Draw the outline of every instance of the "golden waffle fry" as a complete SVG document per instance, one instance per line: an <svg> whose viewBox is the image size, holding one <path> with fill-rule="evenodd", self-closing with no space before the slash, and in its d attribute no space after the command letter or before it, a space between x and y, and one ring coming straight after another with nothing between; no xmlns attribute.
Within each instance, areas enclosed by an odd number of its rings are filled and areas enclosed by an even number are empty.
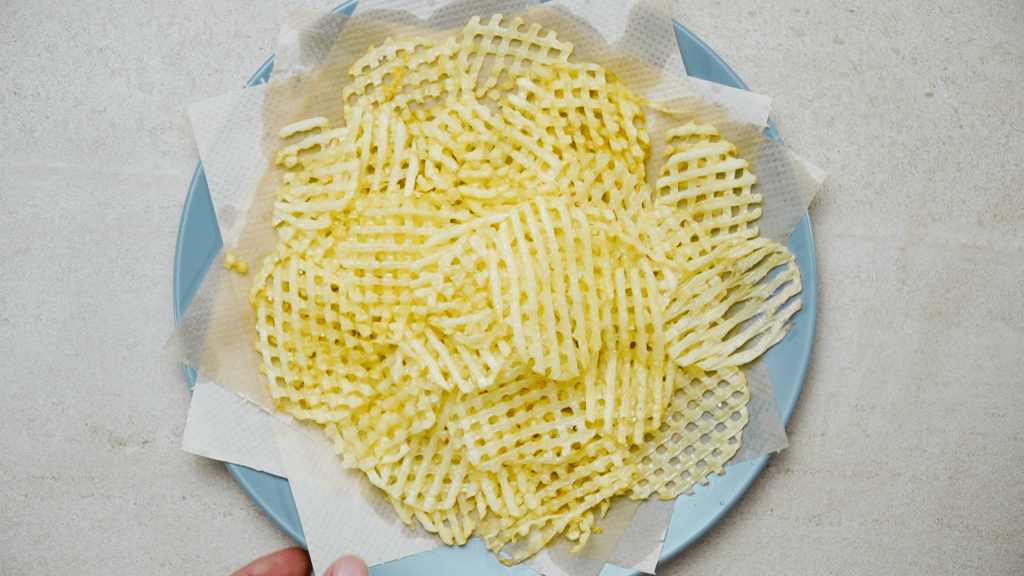
<svg viewBox="0 0 1024 576"><path fill-rule="evenodd" d="M553 538L573 525L578 531L585 522L589 533L594 511L614 495L624 493L632 483L637 470L627 450L623 450L611 440L595 439L576 451L567 463L549 468L544 474L539 474L525 466L512 466L509 475L524 482L506 482L501 488L523 498L523 502L518 513L509 514L508 521L488 524L482 527L482 536L489 549L498 552L506 552L507 556L499 554L498 558L507 563L519 562L534 554ZM515 545L521 540L525 541L520 547Z"/></svg>
<svg viewBox="0 0 1024 576"><path fill-rule="evenodd" d="M644 123L644 114L633 94L600 66L591 64L570 64L560 66L542 67L529 77L518 81L518 90L507 97L508 106L502 109L502 115L515 125L522 126L562 162L563 169L558 182L563 194L568 193L577 205L587 207L609 207L621 213L634 201L644 185L645 165L650 149L647 132L636 127Z"/></svg>
<svg viewBox="0 0 1024 576"><path fill-rule="evenodd" d="M711 472L722 474L725 463L739 450L742 431L748 420L747 405L750 395L743 372L736 367L729 367L716 373L700 373L692 378L679 373L681 382L667 410L667 416L659 429L651 433L633 456L637 462L639 482L633 486L630 497L634 499L645 499L655 493L662 499L671 499L683 493L690 493L693 485L705 482Z"/></svg>
<svg viewBox="0 0 1024 576"><path fill-rule="evenodd" d="M537 26L496 16L484 24L475 17L461 33L438 44L416 37L373 46L349 71L353 81L343 90L345 127L335 128L322 116L282 128L280 136L298 140L279 151L276 162L288 169L277 192L273 222L280 240L254 279L249 298L257 314L257 348L270 393L281 410L321 425L347 467L359 468L382 490L403 522L438 534L446 544L461 544L477 532L504 563L520 562L561 534L583 547L615 496L674 498L722 467L739 450L750 396L741 366L784 337L789 319L799 308L800 277L793 257L784 247L759 237L752 223L760 214L756 178L735 148L711 126L687 124L667 132L666 162L653 192L644 182L650 147L641 100L599 65L568 61L573 47Z"/></svg>
<svg viewBox="0 0 1024 576"><path fill-rule="evenodd" d="M793 254L779 244L759 238L740 243L722 243L713 251L714 259L673 295L665 317L669 319L666 331L669 352L678 366L694 365L708 371L724 365L738 366L750 362L784 337L788 329L787 321L800 309L802 301L790 299L802 289Z"/></svg>
<svg viewBox="0 0 1024 576"><path fill-rule="evenodd" d="M416 510L430 513L453 508L462 490L469 463L457 445L451 441L449 428L453 408L457 402L457 393L448 393L441 399L442 409L433 426L405 439L404 444L408 445L408 450L396 461L379 463L371 468L364 468L371 482L386 492L393 501L400 501Z"/></svg>
<svg viewBox="0 0 1024 576"><path fill-rule="evenodd" d="M577 207L538 198L511 209L509 218L498 229L499 270L505 272L501 276L501 310L508 313L504 318L512 328L512 340L520 356L531 361L533 370L555 380L564 381L580 375L590 364L600 345L600 300L595 282L590 230L587 217Z"/></svg>
<svg viewBox="0 0 1024 576"><path fill-rule="evenodd" d="M545 68L566 63L572 50L571 44L557 40L555 31L549 31L541 37L541 27L535 23L523 32L524 21L517 16L503 26L505 19L502 15L494 15L487 24L481 24L480 17L473 17L461 32L460 49L457 60L466 63L466 72L461 78L460 87L464 90L473 88L476 98L489 97L496 100L515 85L517 81L535 68ZM487 66L490 59L495 64ZM503 76L505 81L499 83Z"/></svg>
<svg viewBox="0 0 1024 576"><path fill-rule="evenodd" d="M723 242L738 239L745 240L757 236L757 229L747 225L761 215L760 205L761 196L750 191L757 180L748 170L750 164L736 156L736 147L724 140L714 127L690 123L672 130L666 134L669 144L665 151L667 159L657 183L656 205L676 207L671 217L663 219L660 226L669 241L677 250L681 250L689 269L698 268L715 246Z"/></svg>
<svg viewBox="0 0 1024 576"><path fill-rule="evenodd" d="M584 392L580 382L558 382L533 373L525 373L491 391L467 396L460 401L461 412L455 423L470 462L479 469L492 471L506 464L560 464L566 462L597 434L595 430L589 428L583 413Z"/></svg>

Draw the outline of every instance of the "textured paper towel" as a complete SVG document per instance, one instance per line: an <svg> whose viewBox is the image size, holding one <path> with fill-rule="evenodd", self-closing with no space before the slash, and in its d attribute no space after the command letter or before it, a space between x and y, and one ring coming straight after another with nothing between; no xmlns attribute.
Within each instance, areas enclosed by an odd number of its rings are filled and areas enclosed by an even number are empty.
<svg viewBox="0 0 1024 576"><path fill-rule="evenodd" d="M266 86L260 86L229 93L191 105L187 109L192 124L193 132L206 177L222 237L226 243L235 244L238 240L232 235L231 227L245 211L253 189L268 162L260 151L263 128L262 123L251 121L259 118L264 105Z"/></svg>
<svg viewBox="0 0 1024 576"><path fill-rule="evenodd" d="M607 563L649 574L653 574L660 559L662 550L675 505L675 500L648 499L640 503L628 528L622 535Z"/></svg>
<svg viewBox="0 0 1024 576"><path fill-rule="evenodd" d="M770 109L772 99L768 96L704 80L699 78L689 77L689 83L694 92L699 96L725 110L742 122L762 128L767 128Z"/></svg>
<svg viewBox="0 0 1024 576"><path fill-rule="evenodd" d="M286 472L274 431L273 418L260 408L199 375L196 381L183 436L183 450L201 456L240 465L281 477L287 477Z"/></svg>
<svg viewBox="0 0 1024 576"><path fill-rule="evenodd" d="M771 383L766 361L763 356L742 367L747 379L750 395L748 410L752 417L757 414L760 419L773 422L777 421L781 422L781 416ZM749 434L744 430L743 443L735 456L731 459L730 464L736 464L773 452L777 452L789 446L788 440L782 427L772 427L759 428L756 434Z"/></svg>
<svg viewBox="0 0 1024 576"><path fill-rule="evenodd" d="M278 40L270 81L279 80L292 76L297 76L320 67L329 54L338 35L342 33L349 17L331 12L308 12L295 11L288 12Z"/></svg>
<svg viewBox="0 0 1024 576"><path fill-rule="evenodd" d="M358 555L372 566L443 546L440 539L420 528L414 531L405 526L381 495L381 491L372 485L361 471L344 468L330 446L311 442L304 436L280 421L272 420L278 443L316 574L322 574L335 558L350 554Z"/></svg>
<svg viewBox="0 0 1024 576"><path fill-rule="evenodd" d="M531 568L547 576L574 576L597 575L604 567L615 550L620 539L632 524L640 502L620 496L612 499L612 504L607 514L598 525L604 530L599 533L592 533L585 547L578 553L570 553L575 543L563 538L555 538L545 548L525 562ZM650 542L643 542L644 549L651 549ZM626 568L639 569L633 565ZM641 521L649 518L636 518Z"/></svg>
<svg viewBox="0 0 1024 576"><path fill-rule="evenodd" d="M226 362L224 358L225 356L223 346L217 346L210 350L201 350L201 352L207 352L207 354L200 353L200 360L198 363L201 368L207 363L206 369L202 370L204 373L209 372L227 374L230 380L231 373L237 374L230 370L226 370L224 366L232 364L230 362ZM647 86L648 98L650 93L659 93L659 89L661 94L673 94L686 93L685 88L667 81L664 78ZM235 389L241 393L248 393L248 397L249 397L262 404L265 404L267 399L265 395L266 394L262 387L258 385L258 377L250 380L251 383L257 383L256 387L243 385L239 387L241 390ZM236 287L230 285L236 283L230 281L226 282L210 282L211 286L219 286L222 288L228 288L227 292L233 292L238 295ZM785 178L793 179L793 175L796 171L786 165L778 172ZM237 306L237 302L232 302L230 297L221 296L219 299L221 302L220 308L222 311L225 307L233 304ZM785 232L785 237L781 238L784 240L788 235L788 231L784 231L787 227L786 223L782 223L776 226L767 227L777 233L781 231ZM550 17L557 21L560 17L563 24L565 21L565 14L560 15L556 14L556 15ZM564 35L564 30L568 30L572 26L567 26L560 28L555 28L560 31L560 35ZM201 326L207 330L206 336L210 336L209 332L208 332L211 327L209 323ZM794 226L795 222L803 212L802 206L793 221ZM596 52L600 52L600 49L604 46L591 46ZM773 161L762 163L767 167L773 166ZM580 59L595 61L597 60L581 56ZM205 362L203 356L209 357L211 361L209 363ZM766 156L767 158L772 159L771 149ZM760 222L763 231L765 229L765 222ZM619 56L613 54L610 58L615 59L619 58ZM762 190L763 192L765 180L762 177ZM302 77L303 73L300 72L295 75L298 77ZM311 104L308 101L303 103L305 106ZM251 330L243 333L244 334L252 334ZM620 66L624 60L618 59ZM576 43L578 47L586 44ZM216 303L218 298L213 298L213 302ZM726 137L735 141L735 138L730 138L727 134ZM749 158L750 158L750 154L743 154ZM663 537L664 532L662 528L661 535ZM715 116L715 114L711 112L710 116ZM712 122L717 125L721 123L718 122ZM723 129L723 134L725 134L727 130ZM791 231L793 227L789 226L789 231ZM776 237L767 233L766 233L770 237ZM204 337L203 341L210 339L205 337ZM741 151L743 151L744 147L740 146ZM251 316L251 312L247 311L249 316ZM262 392L262 398L260 398L260 392ZM214 334L214 339L216 340L216 334ZM709 110L704 110L706 114ZM756 419L752 417L752 422ZM219 270L219 268L215 268L214 270ZM760 145L764 145L763 141ZM796 202L799 203L800 199ZM249 355L252 355L250 351ZM216 295L216 290L214 292Z"/></svg>

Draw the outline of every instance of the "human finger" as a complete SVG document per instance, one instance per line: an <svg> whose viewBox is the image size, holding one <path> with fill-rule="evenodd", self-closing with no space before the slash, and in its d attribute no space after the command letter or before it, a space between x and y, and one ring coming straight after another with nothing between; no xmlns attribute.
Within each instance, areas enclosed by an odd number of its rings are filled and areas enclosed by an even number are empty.
<svg viewBox="0 0 1024 576"><path fill-rule="evenodd" d="M308 576L311 572L311 563L308 553L302 548L287 548L260 558L252 562L234 573L232 576Z"/></svg>
<svg viewBox="0 0 1024 576"><path fill-rule="evenodd" d="M368 576L368 568L363 560L355 556L345 556L335 561L327 570L323 576Z"/></svg>

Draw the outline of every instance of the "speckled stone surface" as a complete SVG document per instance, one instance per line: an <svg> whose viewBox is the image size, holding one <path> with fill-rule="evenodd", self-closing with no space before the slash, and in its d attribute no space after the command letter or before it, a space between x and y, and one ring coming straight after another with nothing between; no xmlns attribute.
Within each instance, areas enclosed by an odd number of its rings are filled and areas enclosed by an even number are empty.
<svg viewBox="0 0 1024 576"><path fill-rule="evenodd" d="M736 507L702 539L659 569L659 574L1024 574L1024 233L1024 178L1024 5L1014 0L974 2L818 2L721 1L677 2L675 16L717 51L754 90L774 97L773 118L789 146L831 174L811 210L819 263L820 303L815 350L802 396L789 427L791 447L776 457ZM179 446L189 398L180 367L159 350L173 326L171 284L174 243L183 201L197 158L184 106L240 87L271 52L286 6L278 1L145 3L103 0L71 3L8 0L0 4L0 208L0 374L4 416L0 420L0 575L73 574L221 575L291 542L247 498L222 465L183 453ZM306 0L288 8L332 8Z"/></svg>

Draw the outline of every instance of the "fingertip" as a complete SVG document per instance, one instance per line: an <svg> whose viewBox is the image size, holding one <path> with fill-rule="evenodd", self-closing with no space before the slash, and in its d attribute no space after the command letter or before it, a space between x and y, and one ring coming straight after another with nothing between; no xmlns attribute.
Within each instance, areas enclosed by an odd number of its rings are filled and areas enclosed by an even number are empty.
<svg viewBox="0 0 1024 576"><path fill-rule="evenodd" d="M281 550L260 558L249 564L233 574L232 576L308 576L311 572L312 567L308 553L302 548L289 548Z"/></svg>
<svg viewBox="0 0 1024 576"><path fill-rule="evenodd" d="M280 572L289 576L309 576L312 572L312 565L309 554L305 549L297 547L280 550L277 554L281 554L283 559L283 567L288 570Z"/></svg>
<svg viewBox="0 0 1024 576"><path fill-rule="evenodd" d="M345 556L335 561L327 570L323 576L368 576L368 568L365 562L357 556Z"/></svg>

